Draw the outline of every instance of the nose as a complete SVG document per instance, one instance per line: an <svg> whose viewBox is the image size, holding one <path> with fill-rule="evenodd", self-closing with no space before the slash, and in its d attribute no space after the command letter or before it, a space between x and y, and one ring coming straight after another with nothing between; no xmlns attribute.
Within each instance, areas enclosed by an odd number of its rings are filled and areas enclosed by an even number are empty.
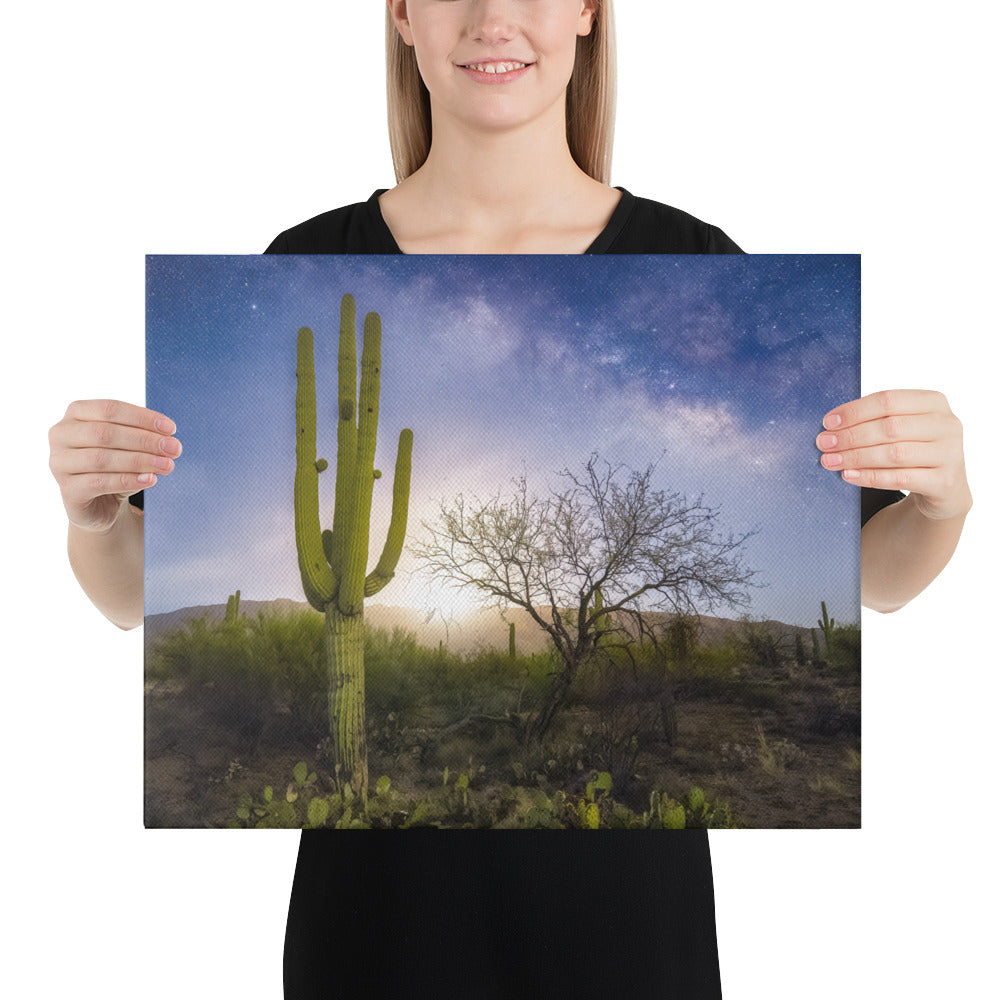
<svg viewBox="0 0 1000 1000"><path fill-rule="evenodd" d="M510 40L516 32L513 15L513 5L510 0L475 0L470 6L470 23L469 28L472 39L488 45L496 45Z"/></svg>

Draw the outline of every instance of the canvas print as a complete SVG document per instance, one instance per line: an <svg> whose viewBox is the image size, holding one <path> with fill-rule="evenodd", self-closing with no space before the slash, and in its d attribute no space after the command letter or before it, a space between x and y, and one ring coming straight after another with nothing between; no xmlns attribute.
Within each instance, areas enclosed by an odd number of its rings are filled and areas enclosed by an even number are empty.
<svg viewBox="0 0 1000 1000"><path fill-rule="evenodd" d="M145 823L150 827L398 829L539 829L824 828L860 826L859 492L820 465L814 442L824 413L859 394L859 257L851 255L345 256L151 256L147 258L147 405L175 419L184 449L174 471L145 493Z"/></svg>

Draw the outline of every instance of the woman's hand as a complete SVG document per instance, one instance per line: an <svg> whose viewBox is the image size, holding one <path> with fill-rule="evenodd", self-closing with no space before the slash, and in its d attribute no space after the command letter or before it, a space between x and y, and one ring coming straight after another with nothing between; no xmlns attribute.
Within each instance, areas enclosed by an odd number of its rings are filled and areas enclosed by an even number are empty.
<svg viewBox="0 0 1000 1000"><path fill-rule="evenodd" d="M176 429L172 420L160 413L116 400L86 400L71 403L62 419L49 430L50 468L59 485L70 524L81 530L98 533L108 532L116 522L130 495L154 485L158 475L168 475L181 451L181 444L173 435Z"/></svg>
<svg viewBox="0 0 1000 1000"><path fill-rule="evenodd" d="M822 451L821 462L825 468L839 471L845 481L861 486L910 491L912 504L925 518L943 520L967 514L973 503L965 469L962 424L952 412L944 395L936 391L920 390L891 390L874 393L834 408L823 419L824 431L817 436L816 445Z"/></svg>

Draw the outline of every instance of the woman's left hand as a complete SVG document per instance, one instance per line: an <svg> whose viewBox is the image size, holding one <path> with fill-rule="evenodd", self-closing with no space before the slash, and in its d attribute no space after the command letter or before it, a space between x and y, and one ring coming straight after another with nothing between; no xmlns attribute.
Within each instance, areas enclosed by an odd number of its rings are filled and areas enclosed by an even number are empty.
<svg viewBox="0 0 1000 1000"><path fill-rule="evenodd" d="M910 491L912 500L921 514L930 519L940 520L967 514L973 502L965 471L962 424L952 412L943 393L926 390L889 390L877 392L839 406L828 412L823 420L824 431L817 436L816 444L822 453L821 463L826 468L840 472L843 479L852 484L883 489Z"/></svg>

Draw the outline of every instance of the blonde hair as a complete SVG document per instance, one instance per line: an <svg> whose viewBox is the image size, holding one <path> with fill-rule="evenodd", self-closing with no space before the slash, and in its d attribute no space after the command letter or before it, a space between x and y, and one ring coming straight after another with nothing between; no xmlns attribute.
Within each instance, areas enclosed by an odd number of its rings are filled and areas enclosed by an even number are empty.
<svg viewBox="0 0 1000 1000"><path fill-rule="evenodd" d="M590 34L577 37L575 62L566 97L566 135L571 155L579 167L596 180L609 184L613 142L616 89L615 43L612 0L597 0ZM387 108L390 146L397 183L416 171L428 157L431 141L431 114L429 94L420 76L413 48L404 43L386 7L386 52Z"/></svg>

